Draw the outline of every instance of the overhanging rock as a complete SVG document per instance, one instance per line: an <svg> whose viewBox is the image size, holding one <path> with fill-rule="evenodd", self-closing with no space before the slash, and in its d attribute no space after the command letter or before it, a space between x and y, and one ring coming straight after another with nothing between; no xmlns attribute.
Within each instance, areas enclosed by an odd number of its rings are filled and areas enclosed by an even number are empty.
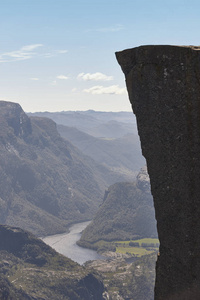
<svg viewBox="0 0 200 300"><path fill-rule="evenodd" d="M158 233L160 241L160 252L156 266L155 300L200 300L200 294L200 51L200 47L188 46L160 46L143 46L116 53L117 59L125 75L130 101L137 119L138 129L141 142L142 152L147 162L148 172L150 176L151 188L154 201Z"/></svg>

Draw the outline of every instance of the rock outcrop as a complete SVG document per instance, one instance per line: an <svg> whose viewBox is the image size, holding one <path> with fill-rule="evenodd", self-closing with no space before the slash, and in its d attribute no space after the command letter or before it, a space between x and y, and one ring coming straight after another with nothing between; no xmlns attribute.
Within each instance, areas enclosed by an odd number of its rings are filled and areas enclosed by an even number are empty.
<svg viewBox="0 0 200 300"><path fill-rule="evenodd" d="M140 136L142 151L147 161L148 172L150 176L151 186L156 214L158 234L160 241L160 254L157 261L156 268L155 300L173 300L180 299L195 300L200 299L200 51L200 47L158 46L143 46L116 53L118 61L121 66L126 78L126 82L130 100L137 119L138 131Z"/></svg>

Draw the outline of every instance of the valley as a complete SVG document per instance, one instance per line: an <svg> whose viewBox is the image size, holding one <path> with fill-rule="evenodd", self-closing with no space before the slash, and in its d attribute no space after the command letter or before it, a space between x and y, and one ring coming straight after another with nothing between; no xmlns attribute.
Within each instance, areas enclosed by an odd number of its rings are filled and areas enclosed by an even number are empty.
<svg viewBox="0 0 200 300"><path fill-rule="evenodd" d="M0 0L0 66L0 300L200 300L200 233L200 186L199 182L200 108L200 47L198 38L200 1L167 1L77 0L73 1L59 0Z"/></svg>
<svg viewBox="0 0 200 300"><path fill-rule="evenodd" d="M133 114L129 112L120 112L116 113L110 112L98 112L90 110L91 111L65 112L52 113L44 112L27 114L31 116L47 117L56 122L58 131L62 137L68 140L84 154L91 158L103 168L109 169L109 176L107 175L106 179L109 185L122 181L132 181L135 177L140 169L145 163L145 161L141 153L140 143L137 132L136 121Z"/></svg>
<svg viewBox="0 0 200 300"><path fill-rule="evenodd" d="M53 300L57 299L68 300L104 300L103 294L105 290L103 283L100 276L94 272L83 267L64 256L59 254L54 250L39 239L38 239L31 234L18 228L0 225L0 230L0 280L0 299L19 300L33 300L38 299Z"/></svg>
<svg viewBox="0 0 200 300"><path fill-rule="evenodd" d="M75 224L70 227L68 233L66 233L55 235L46 236L45 238L42 238L43 241L54 249L61 254L65 256L82 265L87 261L89 260L93 260L102 259L103 257L95 251L90 249L82 248L84 247L79 247L76 243L80 238L81 237L81 233L90 222L91 221L87 222L84 222Z"/></svg>
<svg viewBox="0 0 200 300"><path fill-rule="evenodd" d="M111 249L111 243L115 252L103 249L106 251L102 253L103 257L99 258L95 252L90 253L91 250L86 249L74 244L74 232L79 231L88 224L85 223L73 225L71 232L73 242L70 238L70 234L53 236L45 238L44 241L53 246L54 249L63 254L71 253L72 248L74 251L73 256L74 260L82 263L84 258L84 266L88 269L97 271L101 274L103 282L110 299L114 300L121 299L137 299L135 298L143 300L153 300L153 290L155 275L155 262L158 251L158 239L149 239L151 238L131 241L114 241L107 243L107 249ZM80 232L76 239L76 240L80 239ZM144 292L141 288L145 288ZM77 246L79 249L77 252Z"/></svg>
<svg viewBox="0 0 200 300"><path fill-rule="evenodd" d="M47 299L86 300L109 300L125 299L132 294L141 292L141 284L146 286L146 291L141 300L151 299L153 292L154 271L153 266L158 250L154 211L148 176L141 153L135 125L135 121L131 113L101 113L92 111L82 112L73 112L26 114L19 104L0 100L0 174L1 178L0 187L0 228L1 241L0 246L1 279L3 290L9 296L8 300L23 299ZM32 235L32 233L43 238L54 250ZM79 264L63 256L62 254L69 256ZM144 238L150 238L144 242ZM148 260L148 266L144 265ZM141 267L140 272L136 271Z"/></svg>
<svg viewBox="0 0 200 300"><path fill-rule="evenodd" d="M0 223L7 224L20 227L29 230L38 236L65 232L70 225L77 222L91 220L101 203L105 189L111 184L123 178L123 174L118 171L114 172L105 166L100 164L82 153L68 141L62 138L57 131L56 124L51 119L36 117L28 117L18 104L2 101L0 103L0 131L1 135L0 144L0 174L1 178L0 189Z"/></svg>

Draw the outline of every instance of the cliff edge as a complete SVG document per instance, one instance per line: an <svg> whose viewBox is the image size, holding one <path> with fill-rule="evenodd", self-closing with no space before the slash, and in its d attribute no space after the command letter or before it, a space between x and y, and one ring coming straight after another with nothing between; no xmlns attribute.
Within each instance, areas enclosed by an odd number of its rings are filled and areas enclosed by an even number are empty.
<svg viewBox="0 0 200 300"><path fill-rule="evenodd" d="M137 119L138 130L141 142L142 152L147 161L148 172L150 176L151 189L154 200L158 233L160 241L160 252L156 266L155 300L173 300L180 299L195 300L200 299L200 198L200 51L200 47L188 46L169 46L143 46L116 53L117 59L125 75L130 101Z"/></svg>

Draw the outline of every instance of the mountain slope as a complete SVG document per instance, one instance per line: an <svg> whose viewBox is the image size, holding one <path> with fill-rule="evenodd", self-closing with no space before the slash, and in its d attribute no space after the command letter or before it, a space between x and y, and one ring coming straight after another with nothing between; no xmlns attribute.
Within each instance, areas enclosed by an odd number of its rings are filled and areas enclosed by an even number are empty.
<svg viewBox="0 0 200 300"><path fill-rule="evenodd" d="M157 257L157 253L153 253L142 257L131 263L119 258L114 260L109 260L105 261L101 260L95 261L90 261L86 262L86 267L92 270L94 269L101 272L104 284L106 288L109 295L109 299L114 300L153 300L154 298L155 271L155 266Z"/></svg>
<svg viewBox="0 0 200 300"><path fill-rule="evenodd" d="M18 104L9 102L1 101L0 104L0 223L7 224L20 227L29 230L38 235L52 234L65 231L67 226L71 223L87 220L92 218L97 209L100 202L106 185L104 177L105 173L105 166L102 171L92 160L83 155L69 142L61 138L57 131L55 123L50 119L34 117L30 118L26 115Z"/></svg>
<svg viewBox="0 0 200 300"><path fill-rule="evenodd" d="M14 228L9 226L4 226L0 225L0 299L11 300L25 300L44 299L53 300L57 299L70 300L104 300L103 296L104 288L103 284L97 275L67 258L59 254L40 240L36 238L31 234L18 228Z"/></svg>
<svg viewBox="0 0 200 300"><path fill-rule="evenodd" d="M107 241L118 240L125 240L152 237L157 237L156 222L154 213L153 200L150 191L149 177L148 176L145 168L143 168L137 177L137 181L133 183L117 183L112 186L106 191L103 203L91 223L85 229L78 244L83 246L95 248L95 243L101 240Z"/></svg>
<svg viewBox="0 0 200 300"><path fill-rule="evenodd" d="M132 180L135 175L145 163L141 152L139 139L137 134L126 135L123 137L115 139L109 139L97 138L87 134L73 127L69 127L61 125L58 125L57 127L60 134L74 145L83 153L91 157L96 161L101 164L103 164L108 167L112 170L118 171L119 173L124 174L124 181L128 181Z"/></svg>

